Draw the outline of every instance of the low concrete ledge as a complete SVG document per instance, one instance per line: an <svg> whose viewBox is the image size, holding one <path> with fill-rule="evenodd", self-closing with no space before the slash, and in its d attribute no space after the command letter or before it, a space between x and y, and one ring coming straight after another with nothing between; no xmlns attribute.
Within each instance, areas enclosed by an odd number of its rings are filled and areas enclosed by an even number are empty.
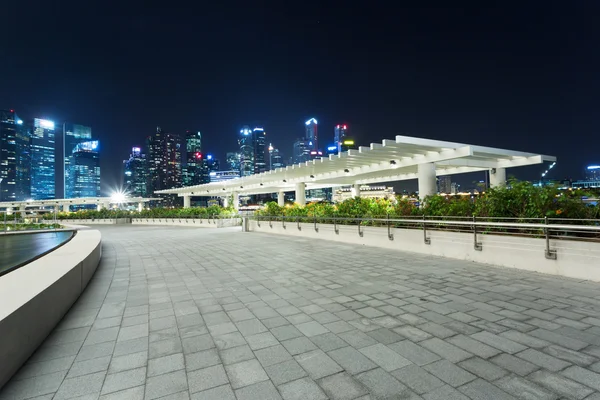
<svg viewBox="0 0 600 400"><path fill-rule="evenodd" d="M46 255L20 268L0 277L0 389L33 353L62 318L84 290L96 270L101 257L101 236L98 230L81 230L67 243Z"/></svg>
<svg viewBox="0 0 600 400"><path fill-rule="evenodd" d="M556 251L557 260L545 258L546 239L538 238L484 234L476 235L482 250L476 250L474 244L474 234L468 233L428 230L427 234L430 244L425 243L423 230L391 228L389 232L393 235L393 240L388 237L388 227L378 227L360 226L360 233L358 225L337 225L338 234L333 224L317 224L316 229L314 223L303 223L275 221L260 221L260 227L256 220L248 220L248 230L259 232L330 240L358 245L364 245L396 250L439 256L531 271L573 278L600 282L600 243L582 241L560 240L550 239L550 248Z"/></svg>
<svg viewBox="0 0 600 400"><path fill-rule="evenodd" d="M182 226L202 228L217 228L241 226L241 218L222 218L212 219L190 218L133 218L131 223L134 225L153 225L176 226Z"/></svg>
<svg viewBox="0 0 600 400"><path fill-rule="evenodd" d="M108 219L67 219L57 220L58 223L63 224L87 225L106 225L123 224L127 224L131 223L131 218L115 218L111 219L107 218Z"/></svg>

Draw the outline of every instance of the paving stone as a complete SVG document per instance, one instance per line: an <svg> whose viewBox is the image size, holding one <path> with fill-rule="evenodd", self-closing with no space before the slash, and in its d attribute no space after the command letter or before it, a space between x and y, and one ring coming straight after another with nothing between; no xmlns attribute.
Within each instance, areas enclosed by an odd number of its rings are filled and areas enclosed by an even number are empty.
<svg viewBox="0 0 600 400"><path fill-rule="evenodd" d="M584 353L578 352L555 345L551 345L542 350L550 355L572 363L581 366L588 366L596 361L596 358Z"/></svg>
<svg viewBox="0 0 600 400"><path fill-rule="evenodd" d="M583 399L590 394L593 393L593 390L576 382L557 374L542 370L533 373L527 378L550 390L569 398Z"/></svg>
<svg viewBox="0 0 600 400"><path fill-rule="evenodd" d="M173 372L153 377L148 378L146 382L145 399L156 399L160 398L162 399L169 395L179 393L185 391L187 395L188 381L184 370L183 370ZM191 381L190 386L191 388Z"/></svg>
<svg viewBox="0 0 600 400"><path fill-rule="evenodd" d="M458 387L477 378L476 376L446 360L440 360L422 367L427 371L448 384L454 387Z"/></svg>
<svg viewBox="0 0 600 400"><path fill-rule="evenodd" d="M403 337L392 331L386 328L381 328L383 329L378 329L368 332L367 331L367 335L371 337L380 343L385 344L389 344L397 342L403 340Z"/></svg>
<svg viewBox="0 0 600 400"><path fill-rule="evenodd" d="M187 373L187 381L189 385L190 394L193 393L202 391L229 383L229 380L223 366L220 364L217 365L194 371Z"/></svg>
<svg viewBox="0 0 600 400"><path fill-rule="evenodd" d="M575 339L553 332L543 329L537 329L529 333L530 335L559 345L576 351L580 350L588 346L589 344L585 342Z"/></svg>
<svg viewBox="0 0 600 400"><path fill-rule="evenodd" d="M218 353L216 349L208 349L200 352L187 354L185 356L185 366L188 371L193 371L199 369L205 368L211 366L221 363L221 360Z"/></svg>
<svg viewBox="0 0 600 400"><path fill-rule="evenodd" d="M60 386L54 397L54 399L60 400L69 399L92 393L99 393L103 385L106 374L105 372L99 372L69 379L65 379Z"/></svg>
<svg viewBox="0 0 600 400"><path fill-rule="evenodd" d="M269 379L266 373L256 358L235 364L226 365L225 368L230 381L233 388L236 389L259 382L264 381Z"/></svg>
<svg viewBox="0 0 600 400"><path fill-rule="evenodd" d="M334 374L343 370L337 363L321 350L315 350L310 352L306 352L296 356L295 359L307 372L312 379L319 379L326 376Z"/></svg>
<svg viewBox="0 0 600 400"><path fill-rule="evenodd" d="M236 397L230 385L225 385L192 394L191 400L236 400Z"/></svg>
<svg viewBox="0 0 600 400"><path fill-rule="evenodd" d="M556 358L541 352L534 349L529 349L514 355L516 356L546 369L554 372L559 371L571 365L571 364L565 361Z"/></svg>
<svg viewBox="0 0 600 400"><path fill-rule="evenodd" d="M490 359L491 362L500 366L512 372L520 375L525 376L540 368L536 365L516 357L512 355L504 353Z"/></svg>
<svg viewBox="0 0 600 400"><path fill-rule="evenodd" d="M474 400L487 400L491 399L506 400L516 400L516 398L512 396L486 381L481 379L477 379L460 387L459 390L470 398Z"/></svg>
<svg viewBox="0 0 600 400"><path fill-rule="evenodd" d="M472 354L465 351L449 343L438 338L433 338L424 341L420 343L420 345L448 360L455 363L464 360L473 356Z"/></svg>
<svg viewBox="0 0 600 400"><path fill-rule="evenodd" d="M432 335L415 327L409 326L404 326L393 329L394 331L407 338L415 342L419 342L428 339L432 337Z"/></svg>
<svg viewBox="0 0 600 400"><path fill-rule="evenodd" d="M185 364L184 361L184 357L183 353L178 353L166 356L149 360L148 365L148 376L154 376L179 370L184 368Z"/></svg>
<svg viewBox="0 0 600 400"><path fill-rule="evenodd" d="M97 372L106 371L108 368L111 358L110 356L106 356L84 361L77 362L72 365L68 373L67 378L71 378Z"/></svg>
<svg viewBox="0 0 600 400"><path fill-rule="evenodd" d="M295 355L303 353L309 351L316 350L317 348L308 338L304 337L300 337L281 342L281 343L291 355Z"/></svg>
<svg viewBox="0 0 600 400"><path fill-rule="evenodd" d="M233 322L225 322L219 324L208 326L208 329L211 335L221 335L237 331L238 330L236 326Z"/></svg>
<svg viewBox="0 0 600 400"><path fill-rule="evenodd" d="M573 366L566 369L562 372L562 375L574 381L578 382L596 390L600 392L600 374L585 369L578 366Z"/></svg>
<svg viewBox="0 0 600 400"><path fill-rule="evenodd" d="M255 352L256 357L262 365L264 367L276 364L293 359L289 353L283 346L279 345L274 346L270 347L259 350Z"/></svg>
<svg viewBox="0 0 600 400"><path fill-rule="evenodd" d="M144 398L145 386L138 386L135 387L116 392L100 396L100 400L143 400Z"/></svg>
<svg viewBox="0 0 600 400"><path fill-rule="evenodd" d="M458 366L488 381L493 381L502 377L508 374L509 372L502 368L490 362L483 359L476 357L474 357L467 360L458 363Z"/></svg>
<svg viewBox="0 0 600 400"><path fill-rule="evenodd" d="M306 371L294 360L290 360L281 363L272 365L264 368L269 376L272 382L276 385L280 385L307 376Z"/></svg>
<svg viewBox="0 0 600 400"><path fill-rule="evenodd" d="M370 394L377 399L381 398L383 399L396 397L397 398L407 398L409 389L388 373L381 368L377 368L360 374L355 378L368 388Z"/></svg>
<svg viewBox="0 0 600 400"><path fill-rule="evenodd" d="M142 367L140 368L134 369L107 375L102 388L102 394L110 393L142 385L146 382L146 367Z"/></svg>
<svg viewBox="0 0 600 400"><path fill-rule="evenodd" d="M156 358L177 353L183 352L183 349L180 338L172 338L174 339L169 339L152 343L150 343L149 348L149 358Z"/></svg>
<svg viewBox="0 0 600 400"><path fill-rule="evenodd" d="M329 332L324 326L319 323L315 321L310 322L302 323L296 326L298 330L304 334L305 336L310 337L320 335Z"/></svg>
<svg viewBox="0 0 600 400"><path fill-rule="evenodd" d="M429 351L419 345L412 342L408 340L404 340L399 342L388 345L388 347L412 362L420 366L422 366L431 363L440 359L440 356Z"/></svg>
<svg viewBox="0 0 600 400"><path fill-rule="evenodd" d="M358 349L364 347L376 344L378 342L371 337L357 330L353 330L339 334L338 336L346 342L352 346Z"/></svg>
<svg viewBox="0 0 600 400"><path fill-rule="evenodd" d="M303 336L302 332L301 332L293 325L284 325L271 329L271 333L279 340L282 341L299 337Z"/></svg>
<svg viewBox="0 0 600 400"><path fill-rule="evenodd" d="M318 381L319 384L328 397L333 400L350 400L355 399L360 396L367 395L368 391L366 387L363 384L346 373L341 373L325 377Z"/></svg>
<svg viewBox="0 0 600 400"><path fill-rule="evenodd" d="M254 358L254 354L248 345L239 346L225 349L219 351L222 361L224 365L239 363L239 362L249 360Z"/></svg>
<svg viewBox="0 0 600 400"><path fill-rule="evenodd" d="M464 395L453 388L447 385L445 385L430 392L423 395L424 400L469 400L469 398Z"/></svg>
<svg viewBox="0 0 600 400"><path fill-rule="evenodd" d="M64 370L47 374L19 380L11 380L4 386L2 392L0 392L0 400L24 399L49 394L51 398L61 385L68 371Z"/></svg>
<svg viewBox="0 0 600 400"><path fill-rule="evenodd" d="M388 347L380 343L363 348L359 351L385 370L389 372L405 366L411 364L411 362L397 353L393 351Z"/></svg>
<svg viewBox="0 0 600 400"><path fill-rule="evenodd" d="M424 394L444 385L442 381L437 378L418 366L414 365L409 365L394 371L391 373L394 377L417 393L420 394Z"/></svg>
<svg viewBox="0 0 600 400"><path fill-rule="evenodd" d="M377 367L377 365L357 350L349 346L328 352L328 355L347 371L352 374L357 374Z"/></svg>
<svg viewBox="0 0 600 400"><path fill-rule="evenodd" d="M471 335L471 339L472 338L507 353L512 354L522 351L527 349L527 347L513 341L486 331L483 331L478 333Z"/></svg>
<svg viewBox="0 0 600 400"><path fill-rule="evenodd" d="M246 340L251 349L255 351L278 344L279 342L269 331L261 333L246 337Z"/></svg>
<svg viewBox="0 0 600 400"><path fill-rule="evenodd" d="M332 333L327 333L320 335L311 337L310 340L322 350L326 352L347 346L347 343L336 335Z"/></svg>
<svg viewBox="0 0 600 400"><path fill-rule="evenodd" d="M243 336L238 332L233 332L228 334L216 336L213 337L215 344L219 350L221 350L239 346L243 345L247 343Z"/></svg>
<svg viewBox="0 0 600 400"><path fill-rule="evenodd" d="M500 333L499 336L503 337L526 346L537 348L542 348L551 344L544 340L536 338L525 333L520 332L515 330L510 330L512 331L508 331Z"/></svg>
<svg viewBox="0 0 600 400"><path fill-rule="evenodd" d="M139 352L116 357L113 356L109 366L108 373L114 373L137 368L143 367L147 365L148 355L148 351Z"/></svg>
<svg viewBox="0 0 600 400"><path fill-rule="evenodd" d="M546 389L530 381L514 375L510 375L500 379L493 383L501 389L517 398L528 400L553 400L557 399L557 395Z"/></svg>
<svg viewBox="0 0 600 400"><path fill-rule="evenodd" d="M257 319L253 318L242 321L236 322L236 326L243 336L248 336L268 331L265 325Z"/></svg>
<svg viewBox="0 0 600 400"><path fill-rule="evenodd" d="M308 378L303 378L280 385L279 390L284 400L304 400L308 399L317 400L327 400L327 396L315 382Z"/></svg>
<svg viewBox="0 0 600 400"><path fill-rule="evenodd" d="M227 313L232 321L237 322L241 321L255 318L255 315L249 310L245 308L240 308L242 309L239 309L227 312Z"/></svg>
<svg viewBox="0 0 600 400"><path fill-rule="evenodd" d="M444 339L456 335L456 332L442 325L431 322L430 322L416 326L420 329L430 334L439 338Z"/></svg>
<svg viewBox="0 0 600 400"><path fill-rule="evenodd" d="M457 335L446 340L454 345L478 356L485 359L492 357L500 353L500 351L490 346L488 346L478 341L466 336L462 335Z"/></svg>

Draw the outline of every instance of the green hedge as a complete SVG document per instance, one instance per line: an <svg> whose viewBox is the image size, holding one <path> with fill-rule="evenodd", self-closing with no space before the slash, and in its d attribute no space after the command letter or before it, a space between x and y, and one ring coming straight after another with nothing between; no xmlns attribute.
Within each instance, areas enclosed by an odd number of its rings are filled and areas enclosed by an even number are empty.
<svg viewBox="0 0 600 400"><path fill-rule="evenodd" d="M68 219L104 219L127 218L205 218L233 216L237 215L236 211L232 208L225 208L218 206L211 206L209 207L173 208L155 208L139 212L135 211L114 210L104 209L98 211L94 210L83 210L75 212L65 213L58 213L57 218L61 220Z"/></svg>
<svg viewBox="0 0 600 400"><path fill-rule="evenodd" d="M289 207L279 207L277 203L269 202L262 211L256 212L259 216L275 218L283 216L288 217L297 217L304 221L309 221L317 217L334 218L394 218L427 216L432 217L470 217L474 216L486 218L515 218L519 220L538 218L600 219L600 206L586 205L582 200L582 196L592 194L577 190L560 190L553 186L540 187L534 186L530 183L512 180L506 187L493 188L478 196L430 196L425 199L423 207L419 207L412 201L398 197L395 201L384 199L351 198L335 205L324 203L312 203L302 207L296 205Z"/></svg>

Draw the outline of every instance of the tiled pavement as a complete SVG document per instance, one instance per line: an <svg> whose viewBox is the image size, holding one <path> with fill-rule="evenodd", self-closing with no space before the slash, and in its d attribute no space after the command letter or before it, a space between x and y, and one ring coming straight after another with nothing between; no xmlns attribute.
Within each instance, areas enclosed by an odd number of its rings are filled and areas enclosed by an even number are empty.
<svg viewBox="0 0 600 400"><path fill-rule="evenodd" d="M87 290L43 345L0 393L0 399L179 399L296 400L325 399L416 399L439 400L468 399L600 399L600 285L452 260L321 241L242 232L232 229L205 229L119 226L101 228L104 242L102 263Z"/></svg>

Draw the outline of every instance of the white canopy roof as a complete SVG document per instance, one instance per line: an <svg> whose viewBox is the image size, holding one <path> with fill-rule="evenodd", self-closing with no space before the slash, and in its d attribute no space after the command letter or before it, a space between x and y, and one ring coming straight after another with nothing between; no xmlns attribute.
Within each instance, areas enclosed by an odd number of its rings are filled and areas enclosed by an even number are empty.
<svg viewBox="0 0 600 400"><path fill-rule="evenodd" d="M17 201L11 202L0 202L0 208L12 208L24 206L27 207L59 206L67 204L70 205L104 204L119 203L125 204L130 203L145 203L154 200L162 200L158 198L126 197L117 199L110 197L87 197L83 198L56 199L44 200Z"/></svg>
<svg viewBox="0 0 600 400"><path fill-rule="evenodd" d="M338 154L253 175L225 181L158 191L154 193L202 196L218 196L236 192L242 194L274 193L280 191L294 191L296 183L305 182L306 190L355 184L366 184L416 179L418 164L435 163L436 175L448 175L488 170L494 168L506 168L537 164L547 161L555 161L556 157L544 155L465 144L433 140L397 135L395 140L385 140L381 143L373 143L368 147L363 147Z"/></svg>

